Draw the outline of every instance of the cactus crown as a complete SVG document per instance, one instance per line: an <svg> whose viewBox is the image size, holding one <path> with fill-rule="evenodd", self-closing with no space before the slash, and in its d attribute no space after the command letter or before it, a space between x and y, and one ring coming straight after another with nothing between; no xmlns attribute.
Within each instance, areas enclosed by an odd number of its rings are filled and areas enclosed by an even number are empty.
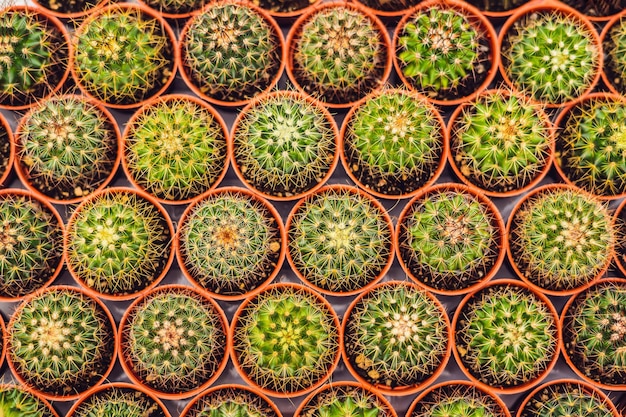
<svg viewBox="0 0 626 417"><path fill-rule="evenodd" d="M338 187L330 186L322 189L308 197L292 212L288 232L288 249L293 266L308 282L325 291L334 293L351 292L361 289L381 276L391 262L392 225L384 209L376 204L372 198L350 187Z"/></svg>
<svg viewBox="0 0 626 417"><path fill-rule="evenodd" d="M45 285L58 271L62 262L63 250L63 226L58 216L49 208L32 197L8 191L0 195L0 297L21 297L34 291Z"/></svg>
<svg viewBox="0 0 626 417"><path fill-rule="evenodd" d="M409 283L397 281L384 283L368 292L354 304L345 321L344 345L351 367L367 382L388 390L410 388L420 385L434 374L441 366L445 366L449 347L449 325L444 311L434 299L424 291Z"/></svg>
<svg viewBox="0 0 626 417"><path fill-rule="evenodd" d="M546 170L550 162L552 139L549 120L539 105L533 103L523 96L516 95L504 90L492 90L481 95L473 102L464 106L451 127L450 142L451 157L461 173L468 181L482 189L494 192L503 193L521 189L528 186L539 178Z"/></svg>
<svg viewBox="0 0 626 417"><path fill-rule="evenodd" d="M521 417L532 417L536 416L549 417L577 416L584 417L612 417L615 415L612 410L610 404L610 400L598 391L589 389L581 384L573 382L548 383L531 397L518 415Z"/></svg>
<svg viewBox="0 0 626 417"><path fill-rule="evenodd" d="M476 387L471 385L450 383L444 386L439 386L428 391L415 405L406 417L448 417L452 416L459 417L506 417L508 414L496 399L487 393Z"/></svg>
<svg viewBox="0 0 626 417"><path fill-rule="evenodd" d="M436 109L418 96L405 90L388 89L367 100L359 106L348 121L343 140L347 169L368 189L388 195L404 195L416 190L434 179L440 165L444 150L443 126Z"/></svg>
<svg viewBox="0 0 626 417"><path fill-rule="evenodd" d="M169 416L163 408L161 404L143 392L130 387L123 387L110 385L92 394L77 405L72 415L76 417L106 416L109 417L165 417Z"/></svg>
<svg viewBox="0 0 626 417"><path fill-rule="evenodd" d="M348 2L319 9L313 12L294 30L292 58L293 77L305 92L328 104L343 104L357 101L376 89L382 86L389 60L385 36L381 29L381 24Z"/></svg>
<svg viewBox="0 0 626 417"><path fill-rule="evenodd" d="M283 51L280 40L282 35L278 32L272 23L256 10L242 2L227 1L214 3L192 18L181 41L182 63L192 82L201 92L214 99L227 102L236 102L250 99L271 87L279 73Z"/></svg>
<svg viewBox="0 0 626 417"><path fill-rule="evenodd" d="M164 96L163 98L142 108L135 116L125 132L123 153L127 170L133 181L146 191L160 199L172 202L191 199L216 186L226 168L227 162L227 150L226 133L216 113L208 106L187 98L171 96Z"/></svg>
<svg viewBox="0 0 626 417"><path fill-rule="evenodd" d="M93 299L75 290L68 288L51 287L35 295L19 306L8 327L8 355L18 375L30 386L49 395L68 396L82 392L96 384L106 376L109 367L114 358L113 342L115 335L114 326L105 310Z"/></svg>
<svg viewBox="0 0 626 417"><path fill-rule="evenodd" d="M619 93L626 94L626 17L622 17L609 28L603 39L604 63L603 69L609 82ZM624 9L625 5L620 8Z"/></svg>
<svg viewBox="0 0 626 417"><path fill-rule="evenodd" d="M174 71L174 47L163 23L134 6L125 7L110 6L89 17L75 32L73 65L77 83L88 93L107 104L118 105L133 105L152 96L167 84Z"/></svg>
<svg viewBox="0 0 626 417"><path fill-rule="evenodd" d="M69 95L56 97L46 100L33 109L22 121L17 136L17 160L30 185L45 195L58 201L69 200L85 197L104 185L110 178L117 165L118 157L118 135L112 119L93 103L78 96Z"/></svg>
<svg viewBox="0 0 626 417"><path fill-rule="evenodd" d="M302 95L283 91L267 95L254 102L241 112L234 129L233 142L234 149L233 154L234 162L249 185L271 197L291 198L310 190L322 182L334 166L337 152L336 139L336 128L330 114L323 108L315 104Z"/></svg>
<svg viewBox="0 0 626 417"><path fill-rule="evenodd" d="M91 196L78 207L69 222L67 231L66 254L67 265L82 284L105 296L122 296L135 293L144 289L155 282L163 273L164 269L170 258L172 234L166 218L166 214L155 205L130 189L116 189L112 188Z"/></svg>
<svg viewBox="0 0 626 417"><path fill-rule="evenodd" d="M396 415L392 408L379 395L360 386L342 383L337 383L332 385L325 387L312 396L303 406L298 415L301 417L341 417L345 416L364 417L395 417Z"/></svg>
<svg viewBox="0 0 626 417"><path fill-rule="evenodd" d="M234 359L247 377L256 384L265 389L281 395L307 390L322 382L338 360L339 346L338 320L334 312L314 291L299 285L273 285L251 298L237 311L233 326L233 343Z"/></svg>
<svg viewBox="0 0 626 417"><path fill-rule="evenodd" d="M244 417L280 417L271 404L265 399L254 392L243 386L225 387L214 390L199 397L187 411L184 417L221 417L225 416Z"/></svg>
<svg viewBox="0 0 626 417"><path fill-rule="evenodd" d="M601 52L593 29L567 12L554 10L543 10L527 13L514 22L503 38L501 52L504 72L517 90L535 100L551 104L560 104L579 97L592 86L600 69Z"/></svg>
<svg viewBox="0 0 626 417"><path fill-rule="evenodd" d="M512 261L526 278L540 288L555 291L568 291L583 286L598 277L611 261L616 243L616 231L612 224L612 217L606 205L589 195L572 187L544 188L526 198L517 211L510 220L509 242Z"/></svg>
<svg viewBox="0 0 626 417"><path fill-rule="evenodd" d="M0 388L0 414L4 417L58 417L51 409L49 405L31 393L18 386L12 385L5 385Z"/></svg>

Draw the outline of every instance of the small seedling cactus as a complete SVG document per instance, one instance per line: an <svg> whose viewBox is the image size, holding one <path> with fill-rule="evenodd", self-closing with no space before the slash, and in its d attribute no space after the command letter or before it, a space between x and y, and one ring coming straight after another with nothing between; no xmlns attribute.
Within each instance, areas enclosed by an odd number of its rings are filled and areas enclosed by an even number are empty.
<svg viewBox="0 0 626 417"><path fill-rule="evenodd" d="M279 15L291 15L299 13L309 6L320 1L321 0L252 0L252 3L268 11L273 14Z"/></svg>
<svg viewBox="0 0 626 417"><path fill-rule="evenodd" d="M396 413L389 402L385 398L378 394L355 383L339 382L325 386L305 399L303 403L293 416L298 417L340 417L344 416L373 417L396 417Z"/></svg>
<svg viewBox="0 0 626 417"><path fill-rule="evenodd" d="M50 404L18 385L0 385L0 414L4 417L59 417L53 409Z"/></svg>
<svg viewBox="0 0 626 417"><path fill-rule="evenodd" d="M133 117L127 125L124 135L123 157L124 167L130 179L141 188L166 203L185 202L217 186L224 174L227 166L227 154L226 127L220 115L212 108L201 101L182 95L166 95L142 107Z"/></svg>
<svg viewBox="0 0 626 417"><path fill-rule="evenodd" d="M377 201L353 187L343 186L327 186L317 191L297 204L290 214L287 225L288 243L288 258L294 269L304 280L323 292L333 294L349 294L357 292L380 279L389 268L392 258L392 227L391 220L383 207Z"/></svg>
<svg viewBox="0 0 626 417"><path fill-rule="evenodd" d="M280 413L272 401L264 395L254 391L247 387L242 385L231 385L227 386L218 386L207 391L192 401L182 413L182 417L220 417L224 416L245 417L281 417Z"/></svg>
<svg viewBox="0 0 626 417"><path fill-rule="evenodd" d="M121 383L101 385L96 391L83 398L73 406L68 415L75 417L90 417L95 416L118 417L170 417L170 415L161 401L143 391L129 384Z"/></svg>
<svg viewBox="0 0 626 417"><path fill-rule="evenodd" d="M559 380L545 384L533 391L520 409L517 415L520 417L534 417L538 416L547 417L577 416L580 417L617 417L618 415L613 405L607 396L602 392L582 384L574 380Z"/></svg>
<svg viewBox="0 0 626 417"><path fill-rule="evenodd" d="M343 348L351 371L386 394L405 394L420 388L446 365L450 349L450 327L444 309L433 297L415 285L406 282L390 281L377 286L360 297L349 307L344 320Z"/></svg>
<svg viewBox="0 0 626 417"><path fill-rule="evenodd" d="M456 381L451 381L439 384L429 389L417 398L410 408L407 417L448 417L452 416L459 417L509 417L509 413L505 406L499 398L475 386L468 382Z"/></svg>
<svg viewBox="0 0 626 417"><path fill-rule="evenodd" d="M626 15L621 17L607 25L602 34L602 46L605 54L604 58L603 75L606 83L620 94L626 94Z"/></svg>

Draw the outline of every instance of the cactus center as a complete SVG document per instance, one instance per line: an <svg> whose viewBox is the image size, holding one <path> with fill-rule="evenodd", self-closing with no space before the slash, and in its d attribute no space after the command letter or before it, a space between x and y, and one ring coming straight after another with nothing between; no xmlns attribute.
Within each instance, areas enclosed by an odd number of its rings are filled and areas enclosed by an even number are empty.
<svg viewBox="0 0 626 417"><path fill-rule="evenodd" d="M388 121L385 127L385 131L390 132L393 136L394 143L399 138L403 138L407 135L409 128L410 124L410 120L405 111L400 114L388 116Z"/></svg>
<svg viewBox="0 0 626 417"><path fill-rule="evenodd" d="M417 323L418 318L416 314L394 313L392 317L385 326L390 329L390 331L393 336L390 343L402 343L418 336L416 335L419 329Z"/></svg>
<svg viewBox="0 0 626 417"><path fill-rule="evenodd" d="M550 57L546 57L543 59L549 60L553 68L553 71L562 71L567 70L569 65L572 61L570 58L570 53L568 49L562 49L565 46L563 42L559 42L558 46L561 50L556 48L550 51Z"/></svg>
<svg viewBox="0 0 626 417"><path fill-rule="evenodd" d="M451 50L455 48L454 40L459 36L459 34L447 28L443 27L433 27L428 31L428 35L427 39L430 39L431 46L435 51L439 51L444 54L448 54ZM434 51L431 58L434 62L438 57ZM424 42L428 42L428 40L424 40Z"/></svg>
<svg viewBox="0 0 626 417"><path fill-rule="evenodd" d="M622 313L614 313L611 318L613 319L610 321L606 319L607 322L610 322L611 326L610 327L610 340L613 342L626 341L626 315ZM602 336L600 333L600 339Z"/></svg>
<svg viewBox="0 0 626 417"><path fill-rule="evenodd" d="M116 228L109 224L104 225L97 225L95 229L95 238L94 243L99 244L102 248L106 249L113 245L119 238Z"/></svg>
<svg viewBox="0 0 626 417"><path fill-rule="evenodd" d="M468 228L467 225L463 225L463 218L456 219L452 219L448 218L442 226L442 236L448 241L441 240L438 245L445 245L447 244L456 245L463 241L465 237L466 237L472 233Z"/></svg>
<svg viewBox="0 0 626 417"><path fill-rule="evenodd" d="M172 154L183 151L183 146L180 131L171 127L172 126L168 126L161 132L160 139L156 144L161 147L163 153Z"/></svg>
<svg viewBox="0 0 626 417"><path fill-rule="evenodd" d="M497 129L497 137L504 141L506 145L513 145L517 141L519 129L518 128L519 120L509 118L505 117L498 122Z"/></svg>
<svg viewBox="0 0 626 417"><path fill-rule="evenodd" d="M591 234L586 222L582 222L578 219L573 219L570 221L562 221L561 224L562 230L557 241L562 242L566 248L570 248L574 247L578 253L583 250L583 246L588 244L589 238Z"/></svg>
<svg viewBox="0 0 626 417"><path fill-rule="evenodd" d="M328 227L328 237L330 238L329 245L333 247L338 250L343 250L351 248L354 244L353 243L353 228L348 225L344 223L331 223Z"/></svg>
<svg viewBox="0 0 626 417"><path fill-rule="evenodd" d="M185 330L181 327L182 323L182 319L178 319L174 322L166 321L165 320L161 326L158 322L155 327L159 326L157 332L157 336L155 336L154 342L160 344L165 352L177 349L186 344L186 341L183 337Z"/></svg>
<svg viewBox="0 0 626 417"><path fill-rule="evenodd" d="M69 348L68 344L65 340L70 331L68 328L64 327L62 322L54 319L50 320L46 318L40 318L34 330L35 332L33 339L37 341L41 347L44 354L49 354L51 350L57 350Z"/></svg>
<svg viewBox="0 0 626 417"><path fill-rule="evenodd" d="M213 239L217 244L219 246L223 248L232 250L239 246L240 235L238 231L235 227L231 226L221 226L215 231Z"/></svg>
<svg viewBox="0 0 626 417"><path fill-rule="evenodd" d="M274 136L277 138L276 142L278 146L283 146L287 143L294 142L296 137L298 134L298 127L294 125L293 121L283 120L283 123L277 125L274 132Z"/></svg>

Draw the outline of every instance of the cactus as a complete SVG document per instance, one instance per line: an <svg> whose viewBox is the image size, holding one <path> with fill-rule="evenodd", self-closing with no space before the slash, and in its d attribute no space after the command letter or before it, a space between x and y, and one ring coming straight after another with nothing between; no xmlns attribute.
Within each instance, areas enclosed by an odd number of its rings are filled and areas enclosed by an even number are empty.
<svg viewBox="0 0 626 417"><path fill-rule="evenodd" d="M603 44L604 57L603 70L607 81L619 94L626 95L626 17L622 16L609 26L603 36Z"/></svg>
<svg viewBox="0 0 626 417"><path fill-rule="evenodd" d="M389 196L400 196L408 194L434 180L438 174L444 152L444 132L443 122L436 109L416 94L404 90L386 89L367 100L356 108L346 123L343 140L346 167L366 189Z"/></svg>
<svg viewBox="0 0 626 417"><path fill-rule="evenodd" d="M333 119L325 109L311 101L301 94L283 91L268 94L254 101L240 113L233 129L233 161L236 167L244 178L246 184L271 198L296 198L316 187L329 175L336 162L337 148L336 142L337 129Z"/></svg>
<svg viewBox="0 0 626 417"><path fill-rule="evenodd" d="M519 193L542 178L551 162L553 139L550 121L539 105L532 102L526 97L513 94L506 90L491 90L482 94L474 101L462 107L454 121L450 130L450 150L452 159L460 172L471 184L492 193Z"/></svg>
<svg viewBox="0 0 626 417"><path fill-rule="evenodd" d="M509 11L529 2L529 0L469 0L468 3L478 8L479 10L487 12L504 12Z"/></svg>
<svg viewBox="0 0 626 417"><path fill-rule="evenodd" d="M301 11L307 7L319 1L320 0L252 0L251 2L257 6L276 14L287 14L296 13Z"/></svg>
<svg viewBox="0 0 626 417"><path fill-rule="evenodd" d="M97 8L102 6L107 0L37 0L36 3L54 13L63 17L66 15L78 16L82 16L91 12Z"/></svg>
<svg viewBox="0 0 626 417"><path fill-rule="evenodd" d="M216 186L226 169L227 161L226 129L219 114L209 106L197 100L183 96L164 96L157 101L142 107L127 126L124 138L124 147L123 151L125 167L130 177L138 186L160 199L172 203L190 200Z"/></svg>
<svg viewBox="0 0 626 417"><path fill-rule="evenodd" d="M118 131L112 116L97 106L91 101L79 96L67 95L54 97L39 103L22 120L16 136L16 150L17 164L28 184L38 191L57 202L70 202L83 198L104 186L111 179L119 161L118 152Z"/></svg>
<svg viewBox="0 0 626 417"><path fill-rule="evenodd" d="M391 281L377 286L356 300L347 314L344 323L344 349L349 363L360 377L377 388L388 391L412 389L420 386L445 365L449 351L449 324L442 306L430 295L413 284L399 281Z"/></svg>
<svg viewBox="0 0 626 417"><path fill-rule="evenodd" d="M80 88L108 105L119 106L131 106L151 97L164 88L172 80L174 69L174 46L165 22L149 15L135 5L111 5L90 16L81 25L74 34L74 53L73 68L76 80Z"/></svg>
<svg viewBox="0 0 626 417"><path fill-rule="evenodd" d="M282 262L283 249L282 224L278 215L267 202L235 188L219 190L194 203L181 221L178 232L179 240L178 255L183 267L197 284L212 293L221 296L238 298L258 287L275 275Z"/></svg>
<svg viewBox="0 0 626 417"><path fill-rule="evenodd" d="M202 13L196 15L189 21L181 37L181 68L185 71L193 85L209 98L228 103L234 103L248 100L272 87L280 73L283 50L280 33L276 25L252 6L236 1L221 1L203 9Z"/></svg>
<svg viewBox="0 0 626 417"><path fill-rule="evenodd" d="M244 386L236 385L237 386L220 387L214 388L202 394L191 402L189 407L182 414L183 417L221 417L225 416L240 417L281 417L275 406L267 397L260 395Z"/></svg>
<svg viewBox="0 0 626 417"><path fill-rule="evenodd" d="M112 318L101 303L71 287L62 287L55 286L40 291L30 297L19 306L7 328L7 347L8 357L16 374L27 386L32 387L47 396L71 397L87 390L103 380L110 370L114 357L115 328Z"/></svg>
<svg viewBox="0 0 626 417"><path fill-rule="evenodd" d="M552 382L544 385L531 395L528 401L520 410L518 414L519 417L533 417L537 416L548 417L564 417L568 416L587 417L613 417L617 415L613 411L614 408L609 399L602 393L594 389L588 388L583 385L572 380L571 382Z"/></svg>
<svg viewBox="0 0 626 417"><path fill-rule="evenodd" d="M439 385L430 389L425 393L415 402L407 416L408 417L507 417L509 415L503 404L495 397L483 390L466 382L451 382L445 385Z"/></svg>
<svg viewBox="0 0 626 417"><path fill-rule="evenodd" d="M569 186L547 186L539 189L526 197L510 220L509 240L511 260L525 279L544 290L553 291L572 291L585 285L597 278L608 266L612 258L617 238L615 229L612 224L612 217L606 205L590 195Z"/></svg>
<svg viewBox="0 0 626 417"><path fill-rule="evenodd" d="M17 385L2 385L0 388L0 414L4 417L58 417L49 404L23 388Z"/></svg>
<svg viewBox="0 0 626 417"><path fill-rule="evenodd" d="M368 94L382 87L387 76L390 57L388 53L386 31L378 19L368 15L358 7L349 2L331 4L307 14L307 18L292 29L292 51L290 55L292 79L306 93L327 104L334 105L343 105L360 100Z"/></svg>
<svg viewBox="0 0 626 417"><path fill-rule="evenodd" d="M392 256L392 226L390 218L382 206L372 198L352 187L344 186L327 186L304 199L292 210L287 228L289 259L296 271L307 281L322 291L332 293L349 293L358 291L381 277L390 265Z"/></svg>
<svg viewBox="0 0 626 417"><path fill-rule="evenodd" d="M381 396L359 385L343 382L345 383L334 383L324 387L311 396L306 399L304 403L296 414L299 417L343 417L347 416L360 417L396 417L396 413L388 402Z"/></svg>
<svg viewBox="0 0 626 417"><path fill-rule="evenodd" d="M51 206L47 206L34 197L16 190L6 190L0 193L0 297L7 298L13 298L22 297L42 287L59 273L63 260L63 225L61 219Z"/></svg>
<svg viewBox="0 0 626 417"><path fill-rule="evenodd" d="M119 188L108 188L87 198L74 212L68 223L65 249L67 265L71 272L81 284L105 297L114 297L132 295L154 284L165 273L165 269L171 259L173 232L164 210L131 189Z"/></svg>
<svg viewBox="0 0 626 417"><path fill-rule="evenodd" d="M90 417L95 416L118 417L169 417L169 414L162 403L151 396L142 391L138 390L127 384L110 384L102 386L95 392L84 398L75 405L71 414L74 417Z"/></svg>
<svg viewBox="0 0 626 417"><path fill-rule="evenodd" d="M485 198L473 193L467 187L445 184L430 189L411 200L398 224L398 246L400 258L412 278L438 292L462 291L488 278L499 264L504 232L503 222L496 208Z"/></svg>
<svg viewBox="0 0 626 417"><path fill-rule="evenodd" d="M275 284L246 300L238 309L232 323L233 353L232 358L237 366L250 381L277 396L284 396L309 390L322 383L327 378L339 359L339 322L330 305L311 289L297 284Z"/></svg>
<svg viewBox="0 0 626 417"><path fill-rule="evenodd" d="M418 4L422 0L359 0L360 3L372 9L377 13L380 12L396 14L400 14L413 7Z"/></svg>
<svg viewBox="0 0 626 417"><path fill-rule="evenodd" d="M600 70L601 49L594 29L565 11L540 9L526 14L517 19L505 33L501 46L502 66L505 74L515 89L534 100L553 105L558 105L578 98L593 86Z"/></svg>

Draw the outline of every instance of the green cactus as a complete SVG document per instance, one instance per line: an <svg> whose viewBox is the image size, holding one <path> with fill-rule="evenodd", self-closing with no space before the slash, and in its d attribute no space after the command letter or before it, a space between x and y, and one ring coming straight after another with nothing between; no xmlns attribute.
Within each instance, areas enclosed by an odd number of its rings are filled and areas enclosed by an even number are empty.
<svg viewBox="0 0 626 417"><path fill-rule="evenodd" d="M415 403L406 417L507 417L508 414L497 398L479 388L468 383L450 382L449 384L443 385L439 385L430 389Z"/></svg>
<svg viewBox="0 0 626 417"><path fill-rule="evenodd" d="M90 13L98 7L100 7L108 0L36 0L37 4L55 13L62 15L77 15L81 16Z"/></svg>
<svg viewBox="0 0 626 417"><path fill-rule="evenodd" d="M529 0L468 0L468 3L478 8L479 10L489 12L503 12L510 11L520 6L529 2Z"/></svg>
<svg viewBox="0 0 626 417"><path fill-rule="evenodd" d="M272 13L281 14L297 13L301 11L307 7L319 1L320 0L252 0L252 3Z"/></svg>
<svg viewBox="0 0 626 417"><path fill-rule="evenodd" d="M519 417L533 417L537 416L548 417L567 417L571 416L584 417L614 417L613 407L609 399L602 393L594 389L590 389L579 383L574 381L570 382L562 382L550 383L543 385L541 389L533 394L523 408L518 412Z"/></svg>
<svg viewBox="0 0 626 417"><path fill-rule="evenodd" d="M93 96L109 105L120 106L132 106L156 94L172 79L174 70L174 46L165 27L166 23L147 14L136 6L130 5L123 6L113 5L100 10L84 21L74 34L74 57L73 64L76 81L80 87Z"/></svg>
<svg viewBox="0 0 626 417"><path fill-rule="evenodd" d="M262 199L251 196L245 191L234 188L221 188L194 203L180 223L178 232L179 240L179 258L183 267L200 287L220 296L240 298L269 280L275 274L282 263L283 248L282 225L281 220L272 210L270 205Z"/></svg>
<svg viewBox="0 0 626 417"><path fill-rule="evenodd" d="M343 142L346 167L366 189L389 196L400 196L408 194L424 186L436 178L444 152L444 132L443 122L436 109L416 94L404 90L386 89L367 100L358 107L346 123Z"/></svg>
<svg viewBox="0 0 626 417"><path fill-rule="evenodd" d="M186 28L181 40L181 50L182 68L196 87L210 98L227 103L239 102L248 100L272 87L279 75L283 53L280 34L275 25L254 8L242 2L234 1L221 1L204 8L202 12L192 17Z"/></svg>
<svg viewBox="0 0 626 417"><path fill-rule="evenodd" d="M449 324L444 310L433 297L413 284L399 281L391 281L380 285L365 294L355 302L345 319L344 348L351 367L367 382L387 391L410 389L418 387L444 366L449 350Z"/></svg>
<svg viewBox="0 0 626 417"><path fill-rule="evenodd" d="M12 363L16 373L27 385L49 396L74 396L87 390L103 380L108 373L114 357L115 328L109 313L94 299L70 287L62 287L54 286L38 292L21 304L13 316L7 328L7 357Z"/></svg>
<svg viewBox="0 0 626 417"><path fill-rule="evenodd" d="M471 184L492 193L517 193L541 179L551 162L553 139L550 120L539 105L532 102L527 98L501 89L484 92L474 101L464 106L453 122L450 131L450 151L452 159L460 172Z"/></svg>
<svg viewBox="0 0 626 417"><path fill-rule="evenodd" d="M0 415L4 417L58 417L49 404L18 385L2 385L0 388Z"/></svg>
<svg viewBox="0 0 626 417"><path fill-rule="evenodd" d="M596 33L593 28L566 11L552 10L537 10L526 14L517 19L504 35L501 48L502 64L506 76L517 90L534 100L548 104L557 105L576 99L592 87L600 70L601 52Z"/></svg>
<svg viewBox="0 0 626 417"><path fill-rule="evenodd" d="M486 279L498 265L504 234L503 222L497 210L488 200L462 186L450 184L444 184L429 189L409 202L404 215L398 224L398 244L400 259L412 278L436 291L462 291Z"/></svg>
<svg viewBox="0 0 626 417"><path fill-rule="evenodd" d="M293 199L317 186L327 177L334 166L337 156L337 129L333 119L325 109L298 93L280 91L265 96L255 101L243 110L233 129L233 162L246 181L247 185L270 197Z"/></svg>
<svg viewBox="0 0 626 417"><path fill-rule="evenodd" d="M16 107L29 105L39 99L52 93L66 74L69 55L69 45L65 35L54 25L51 17L45 17L34 8L0 8L0 105Z"/></svg>
<svg viewBox="0 0 626 417"><path fill-rule="evenodd" d="M469 297L465 303L456 312L455 344L462 366L478 380L490 386L501 389L515 388L530 381L538 379L550 366L558 352L558 331L554 308L520 283L495 281Z"/></svg>
<svg viewBox="0 0 626 417"><path fill-rule="evenodd" d="M165 268L171 259L173 231L167 220L165 211L133 190L125 188L109 188L88 197L75 211L68 222L65 253L67 266L81 284L95 291L104 297L128 296L136 293L150 286L165 273Z"/></svg>
<svg viewBox="0 0 626 417"><path fill-rule="evenodd" d="M334 105L343 105L357 101L383 86L387 75L387 69L390 58L387 47L386 31L377 18L371 17L352 3L343 2L328 5L313 12L299 26L294 27L293 50L290 55L293 79L303 91L327 104Z"/></svg>
<svg viewBox="0 0 626 417"><path fill-rule="evenodd" d="M307 281L322 291L333 293L349 293L357 291L380 278L392 261L392 224L386 211L374 199L352 187L344 186L329 186L321 189L306 198L294 208L290 215L291 219L287 227L289 256L293 266Z"/></svg>
<svg viewBox="0 0 626 417"><path fill-rule="evenodd" d="M59 273L63 260L63 226L61 218L54 210L35 198L18 190L6 190L0 193L0 297L7 298L13 298L22 297L42 287Z"/></svg>
<svg viewBox="0 0 626 417"><path fill-rule="evenodd" d="M306 400L299 412L297 417L343 417L347 416L356 417L396 417L396 413L387 401L379 395L361 386L350 383L340 383L328 385L318 391L312 396Z"/></svg>
<svg viewBox="0 0 626 417"><path fill-rule="evenodd" d="M309 390L323 382L335 365L339 357L339 323L336 315L330 306L313 290L297 284L275 284L246 300L236 313L232 323L233 352L232 358L241 372L256 384L278 396L283 396Z"/></svg>
<svg viewBox="0 0 626 417"><path fill-rule="evenodd" d="M573 291L597 278L608 266L612 258L617 239L611 216L607 205L588 194L568 186L547 187L538 189L526 198L510 220L509 240L511 260L526 279L542 289L553 291Z"/></svg>
<svg viewBox="0 0 626 417"><path fill-rule="evenodd" d="M618 13L626 9L626 1L622 0L561 0L566 4L574 8L589 17L608 17Z"/></svg>
<svg viewBox="0 0 626 417"><path fill-rule="evenodd" d="M418 4L422 0L359 0L360 3L378 12L398 14L404 13L404 12Z"/></svg>
<svg viewBox="0 0 626 417"><path fill-rule="evenodd" d="M168 95L141 108L128 125L125 132L123 153L125 165L131 179L142 188L159 199L174 203L189 200L215 187L224 173L227 163L227 144L225 128L218 113L209 106L197 100L178 95Z"/></svg>
<svg viewBox="0 0 626 417"><path fill-rule="evenodd" d="M4 117L5 116L0 115L0 180L10 171L12 167L11 142L12 140L10 128ZM0 182L0 187L4 186L4 182Z"/></svg>
<svg viewBox="0 0 626 417"><path fill-rule="evenodd" d="M40 103L29 112L22 120L16 136L16 153L17 163L30 185L38 191L57 202L70 202L83 198L106 185L118 165L118 131L111 116L98 107L92 102L80 96L65 95L53 97Z"/></svg>
<svg viewBox="0 0 626 417"><path fill-rule="evenodd" d="M609 83L622 95L626 95L626 17L621 17L609 26L606 33L603 38L604 61L603 66L604 73Z"/></svg>
<svg viewBox="0 0 626 417"><path fill-rule="evenodd" d="M238 386L220 387L210 390L193 400L192 404L182 416L185 417L222 417L226 416L233 417L281 417L279 413L269 399L261 396L255 392L244 386L236 385Z"/></svg>
<svg viewBox="0 0 626 417"><path fill-rule="evenodd" d="M72 414L73 417L93 417L97 416L116 417L169 417L164 405L159 401L142 391L138 390L127 384L109 384L104 386L81 401L77 403Z"/></svg>

